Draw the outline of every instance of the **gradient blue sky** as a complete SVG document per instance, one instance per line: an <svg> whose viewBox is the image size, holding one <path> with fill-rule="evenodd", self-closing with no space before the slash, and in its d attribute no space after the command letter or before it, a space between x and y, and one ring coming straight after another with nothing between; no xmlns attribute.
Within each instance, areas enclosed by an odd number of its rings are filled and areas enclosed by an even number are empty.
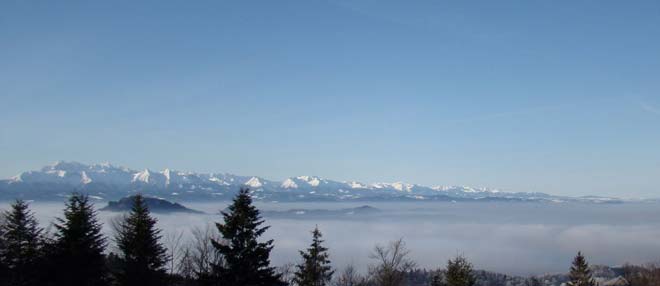
<svg viewBox="0 0 660 286"><path fill-rule="evenodd" d="M228 172L276 179L305 174L341 180L378 181L402 181L425 184L485 186L512 191L535 191L572 195L600 194L627 197L660 197L660 1L334 1L29 1L8 0L0 2L0 177L8 177L61 159L89 163L106 161L133 168Z"/></svg>

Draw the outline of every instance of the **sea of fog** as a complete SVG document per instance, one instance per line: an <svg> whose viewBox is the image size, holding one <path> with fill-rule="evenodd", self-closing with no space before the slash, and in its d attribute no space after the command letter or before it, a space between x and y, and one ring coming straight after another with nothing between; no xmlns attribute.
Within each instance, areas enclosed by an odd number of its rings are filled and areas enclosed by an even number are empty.
<svg viewBox="0 0 660 286"><path fill-rule="evenodd" d="M266 223L271 226L264 236L275 239L275 246L271 258L274 265L299 262L298 250L306 247L310 240L310 232L317 224L324 235L334 266L340 268L352 262L363 271L370 262L369 253L375 244L403 238L411 251L411 255L420 267L433 268L444 266L447 259L458 254L466 255L480 269L519 275L566 272L573 256L579 250L584 251L592 264L619 265L626 262L639 263L658 261L660 257L660 203L597 204L495 203L454 203L446 202L412 203L363 203L256 203L261 210L316 209L339 209L356 207L367 204L383 211L379 215L366 217L346 216L322 219L287 218L267 219ZM209 214L156 214L158 225L166 236L182 232L189 238L191 228L205 226L221 220L218 211L225 208L228 202L218 203L184 203L187 207L203 211ZM32 202L31 206L40 222L47 227L61 212L64 204ZM104 231L110 236L112 232L109 222L121 215L113 212L100 212L100 216L105 225ZM6 209L10 203L0 203L0 208ZM104 206L105 202L97 202L98 207Z"/></svg>

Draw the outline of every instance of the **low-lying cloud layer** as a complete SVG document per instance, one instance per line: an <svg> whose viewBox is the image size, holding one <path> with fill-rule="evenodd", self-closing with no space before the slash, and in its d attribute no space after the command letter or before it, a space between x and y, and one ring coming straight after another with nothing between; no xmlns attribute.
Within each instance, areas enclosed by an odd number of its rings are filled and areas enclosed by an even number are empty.
<svg viewBox="0 0 660 286"><path fill-rule="evenodd" d="M266 219L271 227L265 236L276 239L271 262L277 265L298 261L298 250L306 247L310 239L310 231L317 224L322 231L336 268L352 263L365 270L370 261L368 255L375 244L403 238L412 251L411 255L420 267L433 268L442 267L449 258L457 254L465 254L477 268L513 274L535 274L566 271L574 254L579 250L584 251L593 264L618 265L626 262L637 263L657 261L660 257L660 207L656 204L587 205L562 205L507 203L469 203L455 204L447 203L415 204L409 203L387 204L372 204L383 210L382 216L366 219L356 217L315 220L301 219ZM164 234L182 232L189 236L192 227L202 227L222 219L216 212L227 205L222 203L206 204L186 204L190 207L207 211L208 215L184 214L157 215ZM32 207L40 220L45 226L61 214L62 204L34 203ZM325 204L260 204L261 209L283 209L304 207L311 209L337 209L357 206L335 203ZM111 235L109 222L121 214L101 211L100 216L105 225L106 234ZM6 208L8 204L4 203L1 207Z"/></svg>

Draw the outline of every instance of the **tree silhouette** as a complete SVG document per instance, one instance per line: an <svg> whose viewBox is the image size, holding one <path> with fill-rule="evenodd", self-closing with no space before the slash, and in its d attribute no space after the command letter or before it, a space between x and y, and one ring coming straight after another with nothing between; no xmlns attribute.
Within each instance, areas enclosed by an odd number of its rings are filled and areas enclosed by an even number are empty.
<svg viewBox="0 0 660 286"><path fill-rule="evenodd" d="M578 252L573 261L569 274L569 281L567 284L571 286L595 286L596 282L592 279L592 275L587 262L585 258L580 251Z"/></svg>
<svg viewBox="0 0 660 286"><path fill-rule="evenodd" d="M328 249L322 245L323 240L321 239L322 235L317 226L312 232L312 242L309 248L305 251L299 251L303 259L301 264L297 265L297 270L295 274L294 282L300 286L326 286L331 280L334 272L330 265Z"/></svg>
<svg viewBox="0 0 660 286"><path fill-rule="evenodd" d="M379 245L377 244L369 257L377 261L377 264L370 267L370 273L375 283L380 286L400 286L405 284L405 275L414 268L415 264L409 257L410 252L407 248L403 239L400 239L395 241L391 241L387 246Z"/></svg>
<svg viewBox="0 0 660 286"><path fill-rule="evenodd" d="M220 285L253 286L265 286L284 285L279 275L275 273L275 268L270 266L269 254L273 247L273 239L265 242L258 242L258 238L270 227L261 225L265 222L260 217L259 210L253 206L249 189L242 187L229 207L229 212L221 212L225 222L215 224L222 237L222 240L212 240L213 245L223 258L223 263L214 264L214 274L217 278Z"/></svg>
<svg viewBox="0 0 660 286"><path fill-rule="evenodd" d="M38 223L26 202L22 200L17 200L11 206L10 211L5 211L2 216L3 221L0 227L0 232L2 235L0 246L0 260L6 268L6 276L5 278L9 285L21 286L28 285L39 285L38 278L40 274L40 270L43 260L42 246L44 242L42 236L43 229L38 226Z"/></svg>
<svg viewBox="0 0 660 286"><path fill-rule="evenodd" d="M58 285L104 285L106 281L106 276L105 258L103 254L106 244L106 240L101 232L102 227L96 217L96 212L86 195L74 193L69 199L65 206L63 218L58 218L55 224L56 231L52 252L53 256L52 272Z"/></svg>
<svg viewBox="0 0 660 286"><path fill-rule="evenodd" d="M156 228L156 224L157 220L151 216L148 208L142 195L135 195L131 211L117 227L115 240L120 251L121 265L118 273L116 273L117 279L120 285L131 286L154 286L163 284L165 276L165 266L168 260L165 247L160 243L161 236L160 234L161 230Z"/></svg>
<svg viewBox="0 0 660 286"><path fill-rule="evenodd" d="M446 286L471 286L475 285L476 281L475 277L474 277L472 264L468 262L464 256L460 255L448 261L446 273Z"/></svg>

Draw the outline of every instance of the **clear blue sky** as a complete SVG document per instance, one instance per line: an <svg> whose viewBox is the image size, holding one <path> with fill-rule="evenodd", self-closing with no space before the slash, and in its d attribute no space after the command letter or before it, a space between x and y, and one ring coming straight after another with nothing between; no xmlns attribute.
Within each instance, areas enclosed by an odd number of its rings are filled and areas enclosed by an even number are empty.
<svg viewBox="0 0 660 286"><path fill-rule="evenodd" d="M62 159L88 163L109 161L126 167L228 172L276 179L305 174L341 180L378 181L404 181L413 183L494 187L512 191L535 191L572 195L600 194L627 197L660 197L660 1L316 1L29 1L8 0L0 2L0 173L3 178Z"/></svg>

